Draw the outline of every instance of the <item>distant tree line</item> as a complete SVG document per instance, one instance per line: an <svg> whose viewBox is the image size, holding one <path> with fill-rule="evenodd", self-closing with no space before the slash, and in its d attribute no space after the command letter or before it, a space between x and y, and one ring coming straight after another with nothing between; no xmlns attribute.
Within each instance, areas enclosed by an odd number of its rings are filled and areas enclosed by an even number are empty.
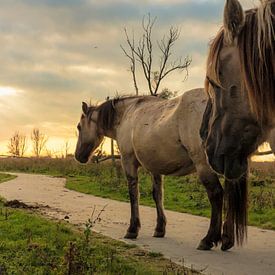
<svg viewBox="0 0 275 275"><path fill-rule="evenodd" d="M29 140L26 135L16 131L13 135L9 140L7 146L9 154L14 157L25 157L27 150L31 146L32 155L38 158L43 154L48 157L51 157L58 154L47 148L47 143L49 139L46 134L42 133L39 128L34 128L31 133ZM59 153L60 156L65 158L69 156L70 145L68 140L64 140L64 145L61 149Z"/></svg>

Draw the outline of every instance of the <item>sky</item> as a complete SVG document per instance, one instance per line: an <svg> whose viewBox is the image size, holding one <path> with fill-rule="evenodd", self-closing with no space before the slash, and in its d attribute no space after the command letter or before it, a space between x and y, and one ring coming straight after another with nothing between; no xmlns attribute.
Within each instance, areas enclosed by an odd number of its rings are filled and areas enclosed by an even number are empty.
<svg viewBox="0 0 275 275"><path fill-rule="evenodd" d="M192 88L202 87L205 74L205 65L209 40L213 38L221 25L224 1L220 0L99 0L0 0L0 42L1 46L0 55L0 154L7 153L7 142L16 130L29 137L33 128L37 127L49 137L48 149L57 152L64 148L65 140L69 140L72 152L74 150L76 135L76 125L80 117L82 101L101 102L108 96L112 97L117 94L129 94L134 93L134 89L127 59L120 48L121 43L125 46L124 27L138 36L140 32L142 18L149 13L157 19L153 34L154 41L161 38L168 31L170 26L177 26L181 31L181 35L173 50L174 58L188 56L192 58L188 79L184 81L184 74L175 73L164 82L161 88L166 87L180 94ZM138 82L142 94L147 94L148 90L140 74ZM245 0L241 1L245 8L253 7L258 1ZM157 65L158 53L155 56Z"/></svg>

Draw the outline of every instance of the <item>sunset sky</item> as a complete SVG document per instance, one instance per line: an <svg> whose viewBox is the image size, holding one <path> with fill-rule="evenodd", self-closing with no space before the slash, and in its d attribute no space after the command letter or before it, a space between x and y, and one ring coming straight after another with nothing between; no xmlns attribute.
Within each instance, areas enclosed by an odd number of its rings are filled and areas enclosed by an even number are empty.
<svg viewBox="0 0 275 275"><path fill-rule="evenodd" d="M181 93L191 88L202 87L205 73L205 66L208 44L222 24L222 17L224 1L220 0L103 0L99 1L91 0L0 0L1 5L0 14L0 58L1 62L0 71L0 153L7 153L7 142L14 132L18 131L28 136L33 128L37 127L49 137L48 148L55 151L61 150L64 145L64 140L70 140L71 150L74 151L75 133L75 128L80 116L82 100L99 102L110 96L117 94L130 94L134 92L131 76L128 69L129 64L119 46L124 43L123 27L127 27L130 33L133 29L138 34L142 17L150 12L152 17L157 16L157 21L154 32L154 39L160 38L168 30L171 25L181 28L181 36L174 49L175 56L190 56L192 60L187 81L183 82L184 74L175 74L166 81L162 86ZM258 1L242 0L245 7L253 7ZM146 94L147 89L142 80L138 81L141 90Z"/></svg>

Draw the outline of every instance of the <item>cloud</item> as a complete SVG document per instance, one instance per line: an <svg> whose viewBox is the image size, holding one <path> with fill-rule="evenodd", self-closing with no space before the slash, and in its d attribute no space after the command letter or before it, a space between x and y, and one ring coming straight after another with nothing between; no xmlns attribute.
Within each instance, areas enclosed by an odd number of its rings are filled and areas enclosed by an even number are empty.
<svg viewBox="0 0 275 275"><path fill-rule="evenodd" d="M79 118L81 101L86 100L100 101L119 92L125 94L133 93L133 86L128 61L120 50L120 45L125 43L123 28L127 27L130 33L133 29L137 37L140 32L142 17L150 12L152 16L157 16L157 22L154 31L154 39L160 39L172 24L181 28L181 36L174 48L174 57L191 55L193 61L190 67L188 80L183 83L184 75L176 74L169 77L163 86L179 91L203 85L205 62L208 42L215 34L222 21L223 1L217 0L144 0L140 1L124 0L65 0L27 0L23 1L15 0L1 2L0 17L0 40L1 46L0 57L1 61L0 74L0 105L0 125L8 130L0 132L0 140L7 140L13 132L17 130L29 132L33 126L42 127L44 131L57 138L64 138L68 136L74 136L72 129ZM140 90L146 93L147 89L146 83L138 79Z"/></svg>

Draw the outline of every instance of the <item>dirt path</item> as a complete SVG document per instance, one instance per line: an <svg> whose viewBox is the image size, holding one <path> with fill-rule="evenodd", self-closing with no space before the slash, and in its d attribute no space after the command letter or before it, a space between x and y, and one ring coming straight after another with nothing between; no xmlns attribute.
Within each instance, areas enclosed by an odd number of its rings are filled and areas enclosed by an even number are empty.
<svg viewBox="0 0 275 275"><path fill-rule="evenodd" d="M141 206L140 210L142 226L139 238L135 241L128 241L150 250L163 253L167 257L176 262L183 262L187 266L192 266L197 269L201 269L206 268L204 274L224 274L245 275L243 274L275 275L275 232L266 230L262 230L254 227L249 227L248 233L249 239L248 243L242 248L235 248L228 252L223 252L218 248L205 252L196 250L197 245L206 232L208 227L208 219L200 217L170 211L166 211L168 221L166 238L162 239L157 239L152 237L154 229L156 216L155 209L149 207ZM83 194L65 189L65 180L60 178L56 178L38 175L18 174L16 179L0 184L0 196L4 197L9 200L17 199L32 205L49 206L47 207L41 207L41 212L49 216L62 219L67 215L69 216L69 221L74 224L83 224L90 217L93 207L96 206L96 213L106 205L106 209L102 214L102 221L94 227L98 232L116 239L122 240L128 225L130 208L128 203L126 203L105 199Z"/></svg>

